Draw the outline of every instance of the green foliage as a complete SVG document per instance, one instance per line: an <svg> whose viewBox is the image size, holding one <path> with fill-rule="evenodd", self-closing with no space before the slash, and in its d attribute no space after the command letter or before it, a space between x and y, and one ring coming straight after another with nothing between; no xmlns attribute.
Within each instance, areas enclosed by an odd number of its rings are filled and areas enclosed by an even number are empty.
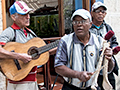
<svg viewBox="0 0 120 90"><path fill-rule="evenodd" d="M59 36L59 32L58 28L59 30L58 24L59 26L58 22L59 18L58 20L58 14L54 14L56 15L44 15L31 17L30 21L30 25L29 28L33 30L38 36L39 37L43 38L54 37L58 37Z"/></svg>
<svg viewBox="0 0 120 90"><path fill-rule="evenodd" d="M74 10L73 7L74 7L73 4L74 0L64 0L64 10L63 8L64 12L64 17L65 21L64 19L65 25L65 33L68 34L72 32L72 20L71 22L72 11Z"/></svg>
<svg viewBox="0 0 120 90"><path fill-rule="evenodd" d="M54 37L58 37L59 35L59 25L58 27L59 23L59 19L58 14L53 14L55 15L46 15L32 16L30 20L30 24L29 28L33 30L38 36L38 37L45 38ZM74 9L74 3L72 3L76 0L64 0L64 5L62 6L64 6L63 10L64 16L64 25L65 33L68 34L72 32L72 23L70 19L71 19L72 12ZM54 22L56 21L57 23Z"/></svg>

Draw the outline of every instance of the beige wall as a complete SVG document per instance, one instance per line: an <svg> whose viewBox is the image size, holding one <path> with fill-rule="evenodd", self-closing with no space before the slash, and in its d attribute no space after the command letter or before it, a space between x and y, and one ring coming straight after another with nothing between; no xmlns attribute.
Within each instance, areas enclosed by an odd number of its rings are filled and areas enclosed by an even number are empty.
<svg viewBox="0 0 120 90"><path fill-rule="evenodd" d="M108 8L106 18L105 16L105 21L110 24L113 29L115 32L116 38L117 36L117 40L119 43L120 46L120 0L104 0L104 2L107 7ZM116 81L117 85L116 83L117 89L115 90L120 90L120 84L119 86L120 80L120 73L119 71L119 76L116 76ZM120 52L114 57L116 57L118 64L119 67L120 65L120 60L119 62L120 58Z"/></svg>

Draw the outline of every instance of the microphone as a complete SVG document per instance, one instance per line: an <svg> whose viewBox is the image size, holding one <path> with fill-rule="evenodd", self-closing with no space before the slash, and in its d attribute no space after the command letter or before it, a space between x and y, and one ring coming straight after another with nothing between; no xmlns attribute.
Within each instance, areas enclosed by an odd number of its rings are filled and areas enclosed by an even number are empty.
<svg viewBox="0 0 120 90"><path fill-rule="evenodd" d="M107 34L106 34L104 38L105 40L109 40L114 34L114 33L111 29L110 32L109 30ZM116 46L113 50L113 54L117 54L120 50L120 46Z"/></svg>
<svg viewBox="0 0 120 90"><path fill-rule="evenodd" d="M113 50L113 54L117 54L120 50L120 46L116 46Z"/></svg>
<svg viewBox="0 0 120 90"><path fill-rule="evenodd" d="M109 40L114 34L115 33L111 30L109 31L108 31L104 38L105 40Z"/></svg>

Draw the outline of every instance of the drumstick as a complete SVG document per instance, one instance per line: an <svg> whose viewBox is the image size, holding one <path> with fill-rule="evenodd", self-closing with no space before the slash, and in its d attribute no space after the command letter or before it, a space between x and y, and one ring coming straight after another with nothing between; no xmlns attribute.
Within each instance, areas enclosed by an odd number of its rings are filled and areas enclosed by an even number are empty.
<svg viewBox="0 0 120 90"><path fill-rule="evenodd" d="M100 68L93 72L93 76L96 72L98 72L104 68L107 64L104 65L100 67ZM79 82L77 83L79 83L83 82L81 81ZM92 76L91 74L90 76Z"/></svg>
<svg viewBox="0 0 120 90"><path fill-rule="evenodd" d="M96 71L95 70L93 74L97 72L98 72L104 68L107 64L104 65L97 70Z"/></svg>

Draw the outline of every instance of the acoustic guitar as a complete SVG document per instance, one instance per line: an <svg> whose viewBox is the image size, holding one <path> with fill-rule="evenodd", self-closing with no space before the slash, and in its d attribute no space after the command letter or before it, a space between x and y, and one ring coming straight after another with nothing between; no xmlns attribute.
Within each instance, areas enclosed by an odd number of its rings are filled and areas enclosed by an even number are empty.
<svg viewBox="0 0 120 90"><path fill-rule="evenodd" d="M17 81L21 80L26 77L31 70L34 66L43 65L47 62L49 58L49 54L48 50L52 49L53 48L57 47L57 46L59 42L59 40L56 41L49 44L45 44L45 42L40 38L34 38L25 43L10 42L6 43L6 45L2 48L6 49L4 50L13 51L17 53L26 53L32 56L32 60L31 61L27 63L23 63L21 60L5 59L0 60L0 64L3 74L9 79L15 81Z"/></svg>

